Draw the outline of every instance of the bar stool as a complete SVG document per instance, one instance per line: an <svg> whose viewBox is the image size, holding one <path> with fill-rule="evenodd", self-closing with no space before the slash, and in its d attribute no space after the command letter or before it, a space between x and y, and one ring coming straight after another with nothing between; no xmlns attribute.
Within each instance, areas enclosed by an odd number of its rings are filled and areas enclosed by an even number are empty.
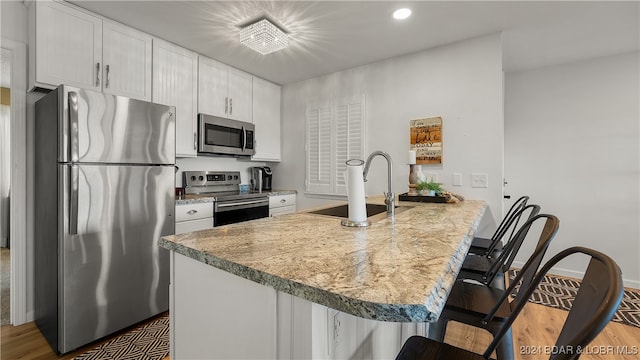
<svg viewBox="0 0 640 360"><path fill-rule="evenodd" d="M504 289L463 281L456 281L448 297L442 312L437 322L429 325L429 338L443 342L448 322L452 320L465 324L485 329L495 336L500 332L507 319L512 312L512 302L506 301L500 305L491 321L485 322L484 319L505 293ZM559 219L552 215L540 214L529 220L523 225L515 237L525 234L532 235L529 229L536 223L544 223L535 250L521 270L524 274L520 289L528 288L542 262L544 256L552 240L557 233L559 226ZM498 359L513 359L514 354L511 330L507 330L496 350ZM516 300L520 294L515 295Z"/></svg>
<svg viewBox="0 0 640 360"><path fill-rule="evenodd" d="M519 295L514 302L512 311L501 328L482 355L471 352L451 345L420 336L413 336L407 339L397 356L396 360L434 360L439 359L476 360L489 359L491 355L507 332L537 286L550 269L560 261L574 254L581 253L591 257L578 292L553 349L563 349L550 355L551 360L574 360L580 357L579 351L583 350L603 329L613 317L623 297L624 291L621 272L615 261L606 255L591 249L580 247L572 247L559 253L548 261L536 275L528 288L520 290ZM522 279L526 272L520 272L490 312L482 320L490 323L503 302L507 301L508 296Z"/></svg>
<svg viewBox="0 0 640 360"><path fill-rule="evenodd" d="M503 244L502 239L506 234L510 227L511 228L511 232L507 241L512 238L517 228L517 225L520 219L520 216L514 217L514 214L518 213L521 209L525 207L529 199L529 196L522 196L514 203L504 217L491 238L487 239L487 238L474 237L470 246L469 253L481 255L491 254L494 250L498 251L502 250ZM511 226L511 225L515 220L515 225Z"/></svg>
<svg viewBox="0 0 640 360"><path fill-rule="evenodd" d="M458 275L458 280L467 279L474 280L486 285L494 284L493 285L504 289L504 272L508 271L524 240L531 226L531 222L528 226L522 226L518 231L504 246L501 252L496 257L491 254L482 255L468 254L463 262L461 270ZM512 216L513 219L526 216L528 221L535 217L540 212L540 206L531 204L523 207ZM515 227L516 223L512 221L510 227Z"/></svg>

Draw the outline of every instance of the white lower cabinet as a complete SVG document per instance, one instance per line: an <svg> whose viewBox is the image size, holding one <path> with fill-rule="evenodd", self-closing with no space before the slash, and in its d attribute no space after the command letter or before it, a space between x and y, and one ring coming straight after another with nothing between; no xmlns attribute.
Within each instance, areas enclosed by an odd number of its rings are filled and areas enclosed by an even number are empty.
<svg viewBox="0 0 640 360"><path fill-rule="evenodd" d="M180 234L195 231L207 229L212 228L213 222L213 218L209 218L205 219L194 220L188 221L176 222L175 227L175 234Z"/></svg>
<svg viewBox="0 0 640 360"><path fill-rule="evenodd" d="M200 203L182 204L176 205L176 215L175 234L180 234L200 230L208 229L213 227L213 203L209 202L207 203Z"/></svg>
<svg viewBox="0 0 640 360"><path fill-rule="evenodd" d="M274 289L229 273L172 251L171 256L170 317L171 359L367 359L393 359L407 338L413 335L427 335L428 323L401 323L376 321L353 316Z"/></svg>
<svg viewBox="0 0 640 360"><path fill-rule="evenodd" d="M283 195L274 195L269 197L269 216L275 216L287 214L296 212L296 194L287 194Z"/></svg>
<svg viewBox="0 0 640 360"><path fill-rule="evenodd" d="M182 255L171 252L171 259L170 328L170 359L277 359L276 352L276 292L273 288L264 286L231 274Z"/></svg>

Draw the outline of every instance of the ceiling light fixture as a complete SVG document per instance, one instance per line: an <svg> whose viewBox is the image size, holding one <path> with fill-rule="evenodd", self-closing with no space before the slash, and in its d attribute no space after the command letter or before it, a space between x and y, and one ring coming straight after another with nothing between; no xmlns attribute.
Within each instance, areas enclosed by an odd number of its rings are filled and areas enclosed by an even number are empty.
<svg viewBox="0 0 640 360"><path fill-rule="evenodd" d="M406 8L402 8L395 11L394 10L393 17L396 19L400 20L408 18L411 14L412 12L410 9Z"/></svg>
<svg viewBox="0 0 640 360"><path fill-rule="evenodd" d="M241 27L240 36L240 43L264 55L283 49L288 47L289 43L288 35L283 29L276 25L266 17L262 17Z"/></svg>

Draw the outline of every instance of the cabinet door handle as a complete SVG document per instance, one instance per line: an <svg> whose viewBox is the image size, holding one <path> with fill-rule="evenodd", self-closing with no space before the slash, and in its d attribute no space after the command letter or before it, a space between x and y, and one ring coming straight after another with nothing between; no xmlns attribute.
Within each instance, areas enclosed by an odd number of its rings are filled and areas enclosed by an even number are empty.
<svg viewBox="0 0 640 360"><path fill-rule="evenodd" d="M229 107L230 109L229 114L232 115L233 113L232 97L231 99L230 97L229 102Z"/></svg>
<svg viewBox="0 0 640 360"><path fill-rule="evenodd" d="M96 81L95 85L98 86L100 86L100 62L96 63Z"/></svg>
<svg viewBox="0 0 640 360"><path fill-rule="evenodd" d="M285 203L286 201L286 199L281 199L280 201L281 203Z"/></svg>
<svg viewBox="0 0 640 360"><path fill-rule="evenodd" d="M228 112L228 99L230 98L226 97L225 98L225 111L224 111L226 115Z"/></svg>
<svg viewBox="0 0 640 360"><path fill-rule="evenodd" d="M192 215L197 213L198 211L194 209L190 210L187 212L187 214Z"/></svg>
<svg viewBox="0 0 640 360"><path fill-rule="evenodd" d="M194 132L194 150L197 150L197 133Z"/></svg>
<svg viewBox="0 0 640 360"><path fill-rule="evenodd" d="M108 88L109 88L109 84L110 76L109 77L110 71L110 65L106 65L105 68L106 72L105 87Z"/></svg>

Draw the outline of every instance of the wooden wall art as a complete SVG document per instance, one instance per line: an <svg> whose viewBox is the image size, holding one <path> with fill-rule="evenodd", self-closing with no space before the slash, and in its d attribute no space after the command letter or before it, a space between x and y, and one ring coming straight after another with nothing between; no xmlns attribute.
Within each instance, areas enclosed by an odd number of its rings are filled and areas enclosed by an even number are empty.
<svg viewBox="0 0 640 360"><path fill-rule="evenodd" d="M431 117L433 118L418 119L410 121L410 149L416 151L416 164L442 164L442 151L443 147L442 138L442 117Z"/></svg>

